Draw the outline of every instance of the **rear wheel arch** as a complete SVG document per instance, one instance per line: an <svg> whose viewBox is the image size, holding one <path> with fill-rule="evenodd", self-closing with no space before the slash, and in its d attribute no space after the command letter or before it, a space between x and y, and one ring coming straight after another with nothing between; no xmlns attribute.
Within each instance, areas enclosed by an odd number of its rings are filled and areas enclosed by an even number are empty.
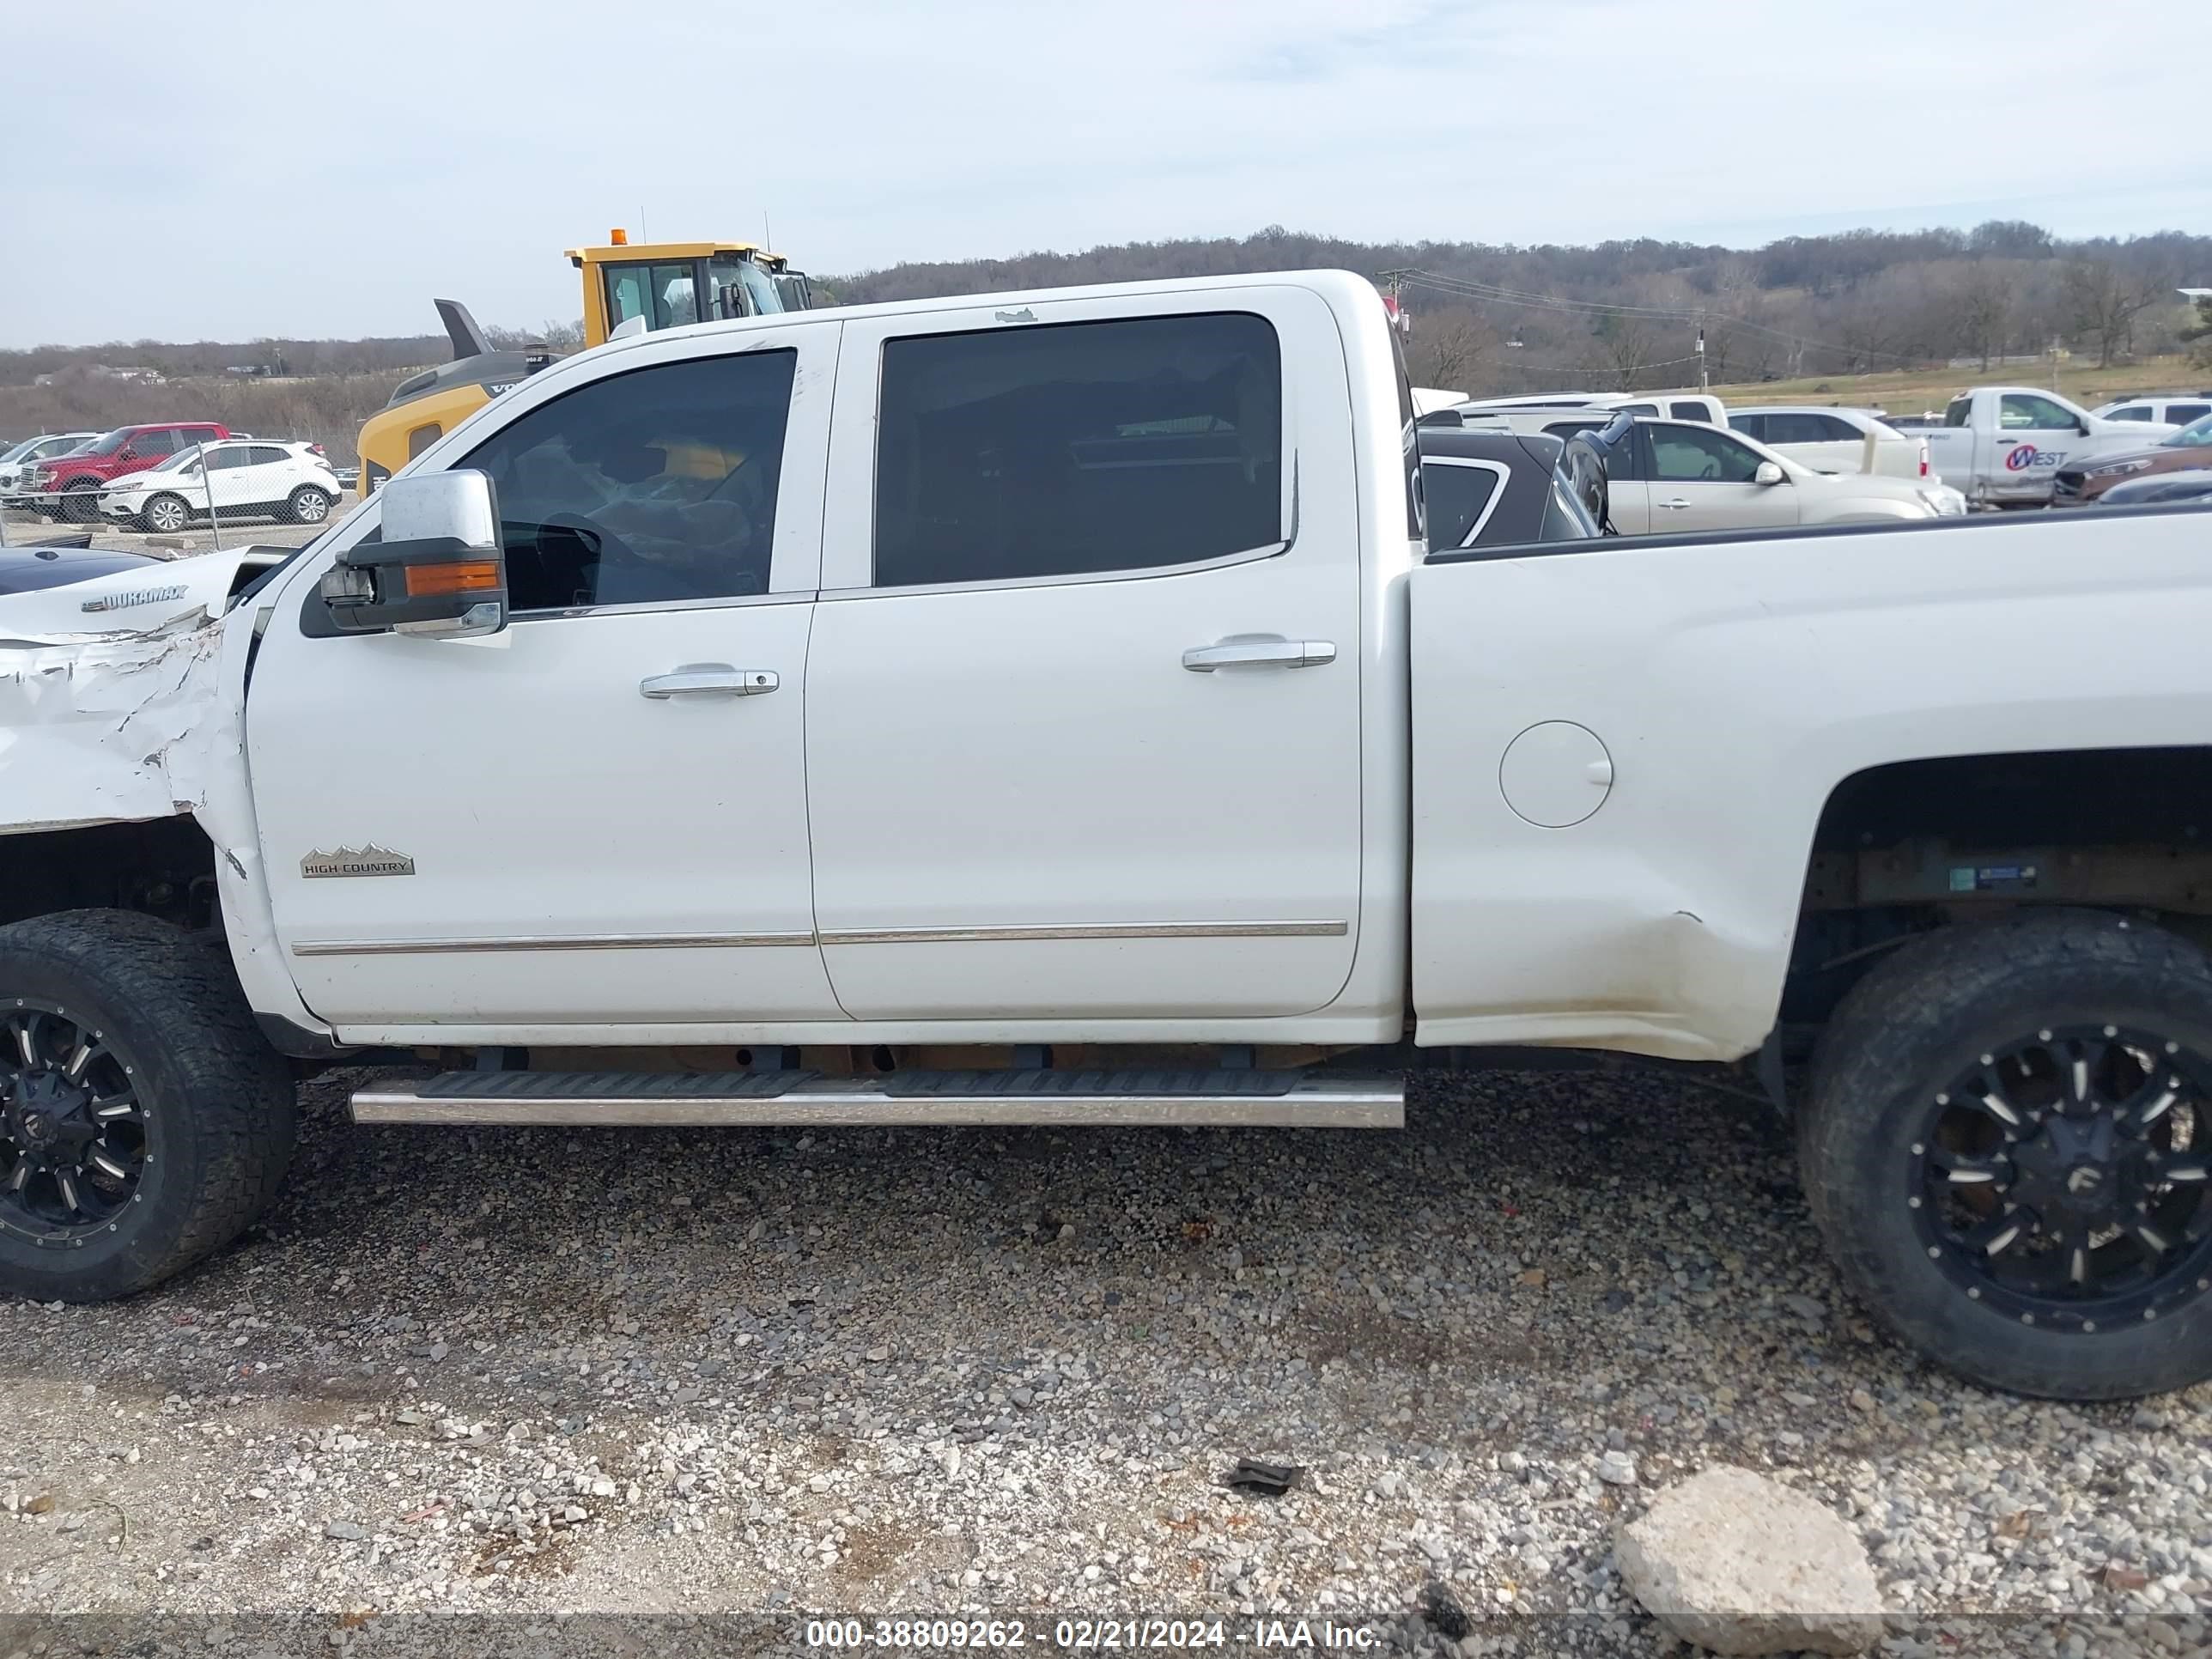
<svg viewBox="0 0 2212 1659"><path fill-rule="evenodd" d="M1889 949L1942 927L2021 908L2082 904L2154 918L2182 936L2212 945L2212 861L2194 881L2197 858L2212 860L2212 745L2070 749L1925 757L1865 769L1838 780L1823 802L1808 852L1780 1009L1786 1026L1817 1025Z"/></svg>

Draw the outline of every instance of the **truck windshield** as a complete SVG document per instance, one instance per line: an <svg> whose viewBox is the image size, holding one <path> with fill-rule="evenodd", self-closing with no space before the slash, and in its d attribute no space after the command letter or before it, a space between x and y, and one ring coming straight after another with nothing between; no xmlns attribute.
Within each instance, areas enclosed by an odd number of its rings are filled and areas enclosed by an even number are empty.
<svg viewBox="0 0 2212 1659"><path fill-rule="evenodd" d="M124 447L134 428L125 428L112 430L74 453L100 455L109 455Z"/></svg>
<svg viewBox="0 0 2212 1659"><path fill-rule="evenodd" d="M708 262L708 291L714 295L716 317L782 313L787 308L775 280L757 264L748 259L721 258ZM736 307L730 306L726 298L733 289L739 301Z"/></svg>

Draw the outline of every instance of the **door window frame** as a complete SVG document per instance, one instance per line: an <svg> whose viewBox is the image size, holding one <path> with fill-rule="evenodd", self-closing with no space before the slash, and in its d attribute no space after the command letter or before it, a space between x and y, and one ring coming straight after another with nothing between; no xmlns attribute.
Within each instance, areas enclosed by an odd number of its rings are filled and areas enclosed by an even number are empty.
<svg viewBox="0 0 2212 1659"><path fill-rule="evenodd" d="M513 615L510 629L596 616L810 603L817 598L822 562L823 503L831 399L847 322L800 313L762 320L760 325L702 338L649 332L617 346L567 358L524 381L484 408L501 411L496 427L465 418L422 450L419 471L435 473L462 466L466 454L498 431L541 405L596 381L664 364L796 347L799 356L785 441L767 592L759 594L540 610ZM380 492L369 497L290 566L283 586L270 599L296 617L337 556L380 532ZM337 635L326 643L375 641L383 635Z"/></svg>
<svg viewBox="0 0 2212 1659"><path fill-rule="evenodd" d="M1301 300L1325 309L1326 303L1306 289L1253 288L1159 295L1149 304L1127 297L928 311L866 323L849 323L840 366L838 401L847 407L832 437L830 474L839 483L827 507L820 598L902 597L1149 580L1217 569L1292 555L1299 544L1300 373L1295 343L1308 335L1292 319ZM892 341L969 332L1006 332L1060 325L1131 321L1222 313L1256 314L1273 328L1278 343L1280 396L1280 539L1207 559L1110 569L938 583L880 586L873 581L878 439L884 349Z"/></svg>

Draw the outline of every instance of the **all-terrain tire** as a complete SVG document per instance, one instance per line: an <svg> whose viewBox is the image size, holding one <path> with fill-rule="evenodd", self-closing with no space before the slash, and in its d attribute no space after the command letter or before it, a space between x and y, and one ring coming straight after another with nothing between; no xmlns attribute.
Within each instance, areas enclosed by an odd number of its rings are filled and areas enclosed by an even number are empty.
<svg viewBox="0 0 2212 1659"><path fill-rule="evenodd" d="M2195 945L2153 925L2098 911L2050 908L1946 929L1897 951L1847 995L1821 1040L1797 1139L1802 1180L1814 1218L1850 1290L1906 1343L1972 1380L2019 1394L2081 1401L2124 1398L2179 1389L2212 1376L2212 1295L2191 1293L2202 1281L2192 1277L2165 1315L2072 1325L2002 1309L1940 1266L1917 1221L1911 1169L1936 1095L1991 1048L2042 1030L2117 1027L2160 1032L2199 1055L2212 1055L2212 962ZM2192 1151L2202 1155L2212 1118L2198 1105Z"/></svg>
<svg viewBox="0 0 2212 1659"><path fill-rule="evenodd" d="M0 1027L23 1003L58 1009L97 1032L129 1073L144 1113L144 1162L132 1200L92 1236L51 1228L42 1237L37 1218L0 1196L0 1290L46 1301L92 1302L125 1297L158 1284L230 1243L256 1218L278 1191L295 1145L295 1091L287 1066L258 1031L222 945L137 913L80 909L0 926Z"/></svg>

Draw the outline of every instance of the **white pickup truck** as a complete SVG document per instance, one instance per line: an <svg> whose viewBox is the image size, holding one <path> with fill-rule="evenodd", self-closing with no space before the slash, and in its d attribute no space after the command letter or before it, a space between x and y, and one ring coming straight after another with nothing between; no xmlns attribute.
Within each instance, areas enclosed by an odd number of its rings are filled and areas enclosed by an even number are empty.
<svg viewBox="0 0 2212 1659"><path fill-rule="evenodd" d="M358 1121L477 1124L1396 1124L1408 1071L1569 1048L1749 1070L1783 1106L1784 1058L1818 1038L1795 1113L1806 1195L1847 1285L1908 1342L1995 1386L2087 1400L2176 1388L2212 1375L2212 680L2199 647L2212 612L2203 512L2156 507L2063 517L1425 550L1411 398L1382 301L1363 279L1323 272L949 300L706 324L613 343L553 366L459 426L307 549L265 570L231 554L0 601L0 1286L34 1297L93 1301L149 1287L236 1237L284 1176L301 1070L405 1050L436 1070L357 1092Z"/></svg>
<svg viewBox="0 0 2212 1659"><path fill-rule="evenodd" d="M1973 503L1992 506L2048 504L2052 497L2056 475L2062 465L2084 464L2112 453L2140 449L2145 442L2176 428L2167 425L2104 419L2052 392L2015 386L1972 388L1950 400L1941 425L1893 421L1890 423L1928 440L1930 463L1943 483L1962 492Z"/></svg>

